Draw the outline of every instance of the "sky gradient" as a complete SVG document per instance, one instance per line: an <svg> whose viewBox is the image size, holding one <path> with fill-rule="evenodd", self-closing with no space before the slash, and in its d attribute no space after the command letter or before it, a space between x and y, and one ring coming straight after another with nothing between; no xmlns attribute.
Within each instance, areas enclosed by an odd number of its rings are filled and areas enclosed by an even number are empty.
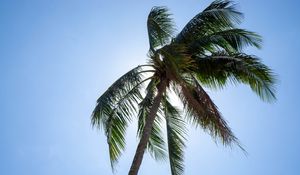
<svg viewBox="0 0 300 175"><path fill-rule="evenodd" d="M172 1L136 1L72 0L0 0L0 99L0 115L1 119L0 136L0 174L7 175L103 175L112 174L109 161L107 144L103 132L91 128L90 117L97 98L120 76L130 69L145 62L147 58L148 42L146 26L147 15L153 6L167 6L173 15L179 31L195 15L206 7L212 1L204 0ZM300 115L296 110L300 107L299 96L300 82L299 40L300 22L299 2L290 0L280 1L238 0L238 7L246 15L241 27L256 32L263 36L264 43L262 50L246 49L247 53L258 55L265 64L271 67L277 75L277 101L271 104L263 102L245 85L230 86L219 91L207 90L212 98L247 151L247 157L237 148L230 149L214 143L210 137L199 129L191 128L185 153L185 174L190 175L202 174L209 175L283 175L299 175L300 149L299 132ZM127 174L137 143L135 124L128 129L127 147L118 165L116 174ZM156 162L146 154L140 170L140 175L163 174L170 174L168 162Z"/></svg>

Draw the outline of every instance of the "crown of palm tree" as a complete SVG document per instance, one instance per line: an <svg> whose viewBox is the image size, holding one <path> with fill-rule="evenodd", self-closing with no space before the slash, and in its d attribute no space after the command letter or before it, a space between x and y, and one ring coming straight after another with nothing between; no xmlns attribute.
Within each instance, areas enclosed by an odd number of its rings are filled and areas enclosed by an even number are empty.
<svg viewBox="0 0 300 175"><path fill-rule="evenodd" d="M258 34L237 27L243 17L242 13L237 11L232 1L218 0L213 2L205 9L188 22L181 32L175 35L175 27L167 7L153 7L149 14L147 22L149 42L150 46L148 64L137 66L122 76L105 91L98 100L92 115L92 125L104 129L107 140L112 169L125 147L125 133L128 125L137 115L138 123L138 134L140 141L129 174L137 174L146 148L155 159L164 159L168 154L172 175L183 174L184 169L183 158L187 130L186 123L199 126L209 133L213 138L220 141L227 146L236 145L243 149L211 99L202 87L217 88L223 87L230 83L241 83L249 85L254 92L263 100L270 101L275 99L274 88L275 79L272 71L255 56L243 53L243 48L250 45L260 49L262 39ZM175 92L182 102L184 109L180 110L172 104L169 97L171 92ZM165 129L167 138L162 137ZM165 123L165 128L161 125Z"/></svg>

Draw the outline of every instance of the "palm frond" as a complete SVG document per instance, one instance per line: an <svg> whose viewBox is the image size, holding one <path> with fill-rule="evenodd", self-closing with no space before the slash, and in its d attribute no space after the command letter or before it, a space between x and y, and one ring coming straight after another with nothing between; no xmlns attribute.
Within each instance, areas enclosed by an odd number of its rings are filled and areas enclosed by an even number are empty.
<svg viewBox="0 0 300 175"><path fill-rule="evenodd" d="M196 40L190 44L189 52L193 55L202 54L206 51L214 52L216 49L221 48L227 51L228 52L238 52L242 51L243 48L247 46L253 46L257 48L261 48L261 45L262 41L261 36L253 32L247 31L248 30L233 28L235 29L227 29L222 31L216 32L214 32L208 35L205 35Z"/></svg>
<svg viewBox="0 0 300 175"><path fill-rule="evenodd" d="M218 52L206 57L200 58L198 56L198 68L196 72L198 80L202 82L202 83L211 87L215 87L224 86L228 81L235 83L239 82L241 83L248 84L251 88L262 100L267 101L271 101L276 99L275 93L275 89L274 85L276 80L274 74L271 69L262 63L259 58L249 55L241 53L234 53Z"/></svg>
<svg viewBox="0 0 300 175"><path fill-rule="evenodd" d="M136 67L122 76L114 83L101 95L97 101L97 103L92 115L92 125L99 128L103 128L107 137L107 141L109 146L109 151L112 168L114 170L114 166L125 147L125 134L127 123L131 120L131 116L136 112L136 104L140 101L142 97L140 93L140 83L142 82L142 78L140 73L141 69L140 67Z"/></svg>
<svg viewBox="0 0 300 175"><path fill-rule="evenodd" d="M209 96L197 81L196 79L190 76L188 81L183 80L179 85L180 89L176 91L178 95L181 99L184 105L185 110L187 114L187 118L191 123L201 127L205 130L208 131L211 136L216 139L220 139L223 144L230 146L234 144L238 146L243 150L244 150L240 145L238 139L234 135L227 123L223 118L217 107L210 98Z"/></svg>
<svg viewBox="0 0 300 175"><path fill-rule="evenodd" d="M186 129L185 123L181 118L179 110L171 104L167 98L168 97L165 97L163 105L164 116L165 116L167 128L167 136L168 146L169 158L171 170L172 175L179 175L183 174L184 170L184 152L186 137L185 139L187 130Z"/></svg>
<svg viewBox="0 0 300 175"><path fill-rule="evenodd" d="M153 7L148 16L147 24L149 41L150 45L150 51L154 53L155 48L164 45L170 41L172 37L175 30L174 24L173 24L172 20L171 15L166 7Z"/></svg>
<svg viewBox="0 0 300 175"><path fill-rule="evenodd" d="M206 9L198 14L192 19L191 19L177 36L175 40L176 42L180 43L185 42L183 43L188 43L195 40L204 35L219 31L223 29L227 29L234 28L235 24L239 24L240 23L242 18L243 18L243 14L240 12L236 10L235 6L231 1L223 0L217 0L213 2L206 8Z"/></svg>
<svg viewBox="0 0 300 175"><path fill-rule="evenodd" d="M126 145L125 139L126 129L128 125L128 122L124 117L121 113L115 113L108 118L106 123L105 125L106 131L107 141L109 148L109 153L111 164L112 169L114 172L115 168L115 165L118 161L118 159L125 148L125 143Z"/></svg>
<svg viewBox="0 0 300 175"><path fill-rule="evenodd" d="M164 159L166 157L165 142L163 139L163 134L161 130L161 119L159 115L157 114L155 118L153 126L151 131L149 140L147 146L147 148L151 156L158 160ZM146 95L143 100L139 103L138 122L138 137L141 137L143 132L146 120L150 112L151 106L152 106L155 93L156 89L155 90L156 83L154 78L153 80L151 80L146 89Z"/></svg>

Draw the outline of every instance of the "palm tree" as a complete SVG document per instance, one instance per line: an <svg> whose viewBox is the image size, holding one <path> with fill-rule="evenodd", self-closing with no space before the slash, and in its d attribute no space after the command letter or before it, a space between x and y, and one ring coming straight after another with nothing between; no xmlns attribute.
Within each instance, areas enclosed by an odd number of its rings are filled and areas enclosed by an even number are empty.
<svg viewBox="0 0 300 175"><path fill-rule="evenodd" d="M138 124L137 134L140 139L129 173L131 175L137 175L146 149L157 160L163 159L168 155L172 175L183 174L184 169L183 158L186 136L187 124L199 126L209 133L212 137L226 146L236 145L243 149L204 88L221 88L230 83L245 83L263 100L268 101L275 100L274 87L275 80L272 71L255 56L242 53L244 46L253 46L260 49L261 41L259 34L235 27L241 22L243 14L237 10L232 2L224 0L218 0L213 2L204 10L191 19L178 35L174 35L175 28L171 16L166 7L153 7L147 19L148 34L150 46L148 63L134 68L122 76L105 91L98 100L92 115L92 125L103 129L107 138L111 163L113 169L125 147L125 131L133 116L137 116ZM173 92L177 95L185 108L181 111L171 103L170 96ZM166 132L167 138L163 138Z"/></svg>

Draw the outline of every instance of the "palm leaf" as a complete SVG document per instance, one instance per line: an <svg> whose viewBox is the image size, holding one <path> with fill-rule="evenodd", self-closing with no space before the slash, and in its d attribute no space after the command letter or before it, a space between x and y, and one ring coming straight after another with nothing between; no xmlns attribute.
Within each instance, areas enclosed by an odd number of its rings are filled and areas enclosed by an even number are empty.
<svg viewBox="0 0 300 175"><path fill-rule="evenodd" d="M114 170L114 166L125 147L125 134L127 123L131 120L131 116L136 112L136 104L141 100L140 87L140 83L142 82L142 78L140 73L141 67L136 67L121 77L101 95L97 101L97 104L93 112L92 117L92 125L104 129L109 147L109 153L112 167Z"/></svg>
<svg viewBox="0 0 300 175"><path fill-rule="evenodd" d="M181 118L180 113L167 99L165 96L163 107L164 105L164 109L163 109L166 121L167 129L167 136L168 146L169 158L171 170L172 175L179 175L183 174L184 170L184 151L183 151L185 147L184 141L186 141L186 138L185 138L187 130L186 131L185 123Z"/></svg>
<svg viewBox="0 0 300 175"><path fill-rule="evenodd" d="M193 41L206 34L209 34L225 29L233 28L236 24L240 23L243 16L241 12L240 12L235 9L235 5L230 1L219 0L212 2L206 9L198 14L192 19L191 19L177 36L175 40L176 42L181 43L188 43Z"/></svg>
<svg viewBox="0 0 300 175"><path fill-rule="evenodd" d="M235 144L243 150L239 143L237 138L236 138L219 111L217 107L210 98L209 96L201 86L196 80L196 79L189 75L189 80L182 80L179 85L180 89L176 91L182 101L184 105L185 110L187 114L187 119L197 126L201 126L204 130L208 131L211 136L216 139L220 139L223 144L231 146L231 145Z"/></svg>
<svg viewBox="0 0 300 175"><path fill-rule="evenodd" d="M214 52L217 48L221 48L227 51L227 52L231 52L242 51L243 48L247 46L254 46L260 49L262 40L261 38L258 34L243 29L239 29L233 28L235 29L228 29L203 36L191 43L189 47L189 51L192 55L203 54L207 51Z"/></svg>
<svg viewBox="0 0 300 175"><path fill-rule="evenodd" d="M276 80L272 70L262 63L259 58L253 56L240 53L233 53L219 52L202 58L198 57L197 79L202 82L202 83L211 87L221 87L225 85L229 81L234 83L238 82L248 84L251 88L262 100L269 101L276 99L275 94L275 89L274 85Z"/></svg>
<svg viewBox="0 0 300 175"><path fill-rule="evenodd" d="M168 9L165 7L153 7L148 16L147 24L149 41L150 45L150 51L154 53L155 48L164 45L170 41L174 31L175 30L174 25L170 16L171 14L168 13Z"/></svg>

